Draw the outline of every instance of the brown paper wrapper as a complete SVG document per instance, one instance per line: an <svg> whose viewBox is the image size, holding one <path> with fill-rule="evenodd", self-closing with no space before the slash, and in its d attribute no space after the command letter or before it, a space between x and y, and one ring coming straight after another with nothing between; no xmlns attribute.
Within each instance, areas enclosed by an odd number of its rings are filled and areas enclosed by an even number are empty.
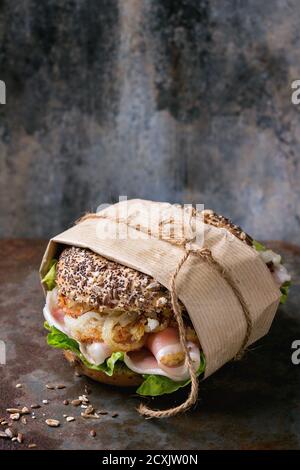
<svg viewBox="0 0 300 470"><path fill-rule="evenodd" d="M116 204L98 213L99 218L87 219L50 240L41 264L40 273L42 279L47 272L51 259L57 257L63 245L71 245L89 249L107 258L150 275L163 285L169 289L172 276L184 252L183 241L196 233L197 239L202 240L203 245L210 250L215 260L229 272L248 307L252 321L252 331L248 342L248 346L266 334L270 327L279 304L280 292L268 269L256 250L237 238L225 229L204 224L200 215L196 215L196 228L192 229L183 215L183 209L170 204L139 200L132 200ZM176 279L177 295L187 309L206 358L206 378L237 355L240 349L246 334L246 322L242 307L235 294L217 270L213 269L195 254L191 253L179 272ZM177 233L174 244L161 235L161 226L167 233ZM120 229L123 235L119 238L103 237L103 232L115 232ZM156 220L156 215L152 216L149 225L149 212L159 209L160 220ZM185 231L184 236L179 235L183 223ZM153 235L149 239L149 226ZM127 203L127 212L123 209Z"/></svg>

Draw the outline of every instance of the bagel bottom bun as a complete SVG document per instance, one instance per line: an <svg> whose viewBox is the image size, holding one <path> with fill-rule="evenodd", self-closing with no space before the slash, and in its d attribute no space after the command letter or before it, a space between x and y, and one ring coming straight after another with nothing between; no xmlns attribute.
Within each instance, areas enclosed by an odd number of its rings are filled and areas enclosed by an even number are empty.
<svg viewBox="0 0 300 470"><path fill-rule="evenodd" d="M67 350L68 351L64 351L64 355L67 360L79 373L88 377L96 381L107 384L116 386L125 387L138 386L143 382L143 378L138 374L125 368L119 369L114 372L113 376L109 376L101 371L90 369L84 365L76 355L72 352Z"/></svg>

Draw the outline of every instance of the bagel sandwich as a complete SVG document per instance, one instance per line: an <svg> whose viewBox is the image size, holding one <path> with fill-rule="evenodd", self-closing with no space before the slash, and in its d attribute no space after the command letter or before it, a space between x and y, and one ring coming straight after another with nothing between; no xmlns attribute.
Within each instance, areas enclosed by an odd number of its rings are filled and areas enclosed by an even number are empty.
<svg viewBox="0 0 300 470"><path fill-rule="evenodd" d="M99 255L88 249L71 246L63 247L58 259L52 260L43 282L47 292L44 310L45 326L48 331L47 341L50 346L64 350L65 358L81 373L100 382L123 387L132 386L137 387L137 394L153 396L174 392L190 382L187 362L180 341L177 323L173 312L170 291L152 277ZM281 257L254 240L229 220L209 210L204 210L203 215L205 223L227 229L242 241L257 250L268 267L275 281L282 292L282 302L286 299L291 277L281 262ZM198 339L185 307L181 304L187 343L193 366L200 377L205 371L205 358Z"/></svg>

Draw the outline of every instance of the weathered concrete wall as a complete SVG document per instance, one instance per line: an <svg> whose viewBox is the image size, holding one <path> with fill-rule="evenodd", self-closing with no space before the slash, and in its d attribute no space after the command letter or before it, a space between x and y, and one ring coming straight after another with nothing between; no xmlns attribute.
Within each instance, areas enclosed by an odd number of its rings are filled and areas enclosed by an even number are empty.
<svg viewBox="0 0 300 470"><path fill-rule="evenodd" d="M62 230L86 210L93 210L102 202L113 202L120 195L183 202L203 203L230 216L258 238L285 239L299 243L300 213L300 175L299 162L300 136L299 107L291 104L291 81L300 77L300 3L296 0L249 1L155 0L1 0L0 5L0 78L7 84L7 104L0 107L0 236L48 236Z"/></svg>

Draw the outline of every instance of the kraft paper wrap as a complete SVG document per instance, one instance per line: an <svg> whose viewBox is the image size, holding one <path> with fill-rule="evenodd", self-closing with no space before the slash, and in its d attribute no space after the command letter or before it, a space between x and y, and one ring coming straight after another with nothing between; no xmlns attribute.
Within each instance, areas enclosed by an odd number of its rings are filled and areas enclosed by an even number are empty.
<svg viewBox="0 0 300 470"><path fill-rule="evenodd" d="M172 275L184 253L183 240L179 237L177 245L159 237L161 233L156 220L151 219L151 239L146 233L149 227L149 210L159 208L164 221L163 226L169 228L182 224L182 209L177 206L174 212L174 205L141 200L128 200L128 219L116 222L116 216L126 203L121 202L98 213L99 218L87 219L51 239L44 255L40 269L41 279L46 274L50 262L58 253L62 245L71 245L89 249L107 258L150 275L163 285L169 289ZM195 254L191 253L179 272L176 279L177 295L187 309L206 358L206 378L237 355L245 337L246 329L246 320L240 303L230 287L218 272ZM196 226L203 235L203 247L210 249L214 259L228 271L235 282L247 305L252 319L252 330L248 346L266 334L270 327L279 304L280 292L265 264L256 250L237 238L225 229L204 224L198 213ZM118 238L114 239L99 237L99 231L105 228L116 229L118 224L129 233L126 239ZM185 226L187 234L192 233L190 226Z"/></svg>

